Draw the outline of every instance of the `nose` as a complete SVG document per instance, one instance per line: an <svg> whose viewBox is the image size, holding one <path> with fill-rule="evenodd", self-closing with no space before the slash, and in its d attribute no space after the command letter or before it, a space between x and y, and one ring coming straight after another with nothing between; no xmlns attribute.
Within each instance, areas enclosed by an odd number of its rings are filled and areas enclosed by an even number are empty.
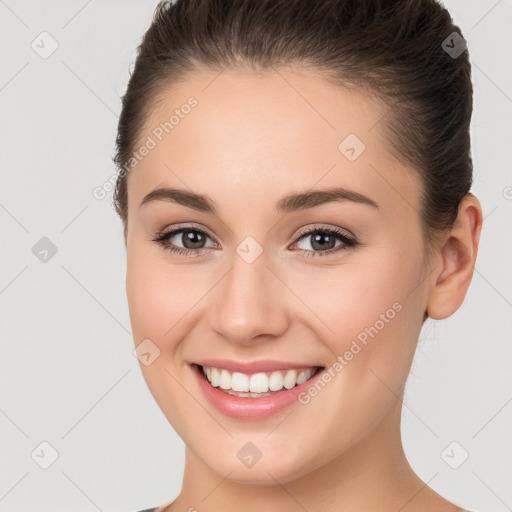
<svg viewBox="0 0 512 512"><path fill-rule="evenodd" d="M250 344L258 339L271 338L282 336L289 326L289 320L290 316L288 311L287 288L276 276L276 272L267 266L268 262L263 254L250 264L236 254L231 268L217 286L217 292L213 297L214 303L211 307L210 326L212 330L226 338L229 342L239 345Z"/></svg>

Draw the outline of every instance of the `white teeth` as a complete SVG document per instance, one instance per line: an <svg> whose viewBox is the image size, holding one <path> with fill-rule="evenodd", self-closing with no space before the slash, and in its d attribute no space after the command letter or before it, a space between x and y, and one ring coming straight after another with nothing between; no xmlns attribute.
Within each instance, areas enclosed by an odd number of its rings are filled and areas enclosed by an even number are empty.
<svg viewBox="0 0 512 512"><path fill-rule="evenodd" d="M231 389L231 376L230 374L227 370L223 369L220 372L219 386L223 389Z"/></svg>
<svg viewBox="0 0 512 512"><path fill-rule="evenodd" d="M234 372L231 377L231 389L234 391L249 392L249 377L246 375L239 372Z"/></svg>
<svg viewBox="0 0 512 512"><path fill-rule="evenodd" d="M282 389L284 385L283 382L283 377L280 371L275 371L270 375L269 384L269 389L272 391L276 391Z"/></svg>
<svg viewBox="0 0 512 512"><path fill-rule="evenodd" d="M297 384L299 385L306 381L308 377L307 375L307 371L302 371L298 374L297 379Z"/></svg>
<svg viewBox="0 0 512 512"><path fill-rule="evenodd" d="M293 369L280 371L266 372L261 372L249 375L239 372L230 373L228 370L211 367L202 367L203 373L213 387L219 387L224 390L230 390L234 392L249 393L265 393L273 391L278 391L284 388L290 389L305 382L315 373L317 367L313 367L303 370L299 370Z"/></svg>
<svg viewBox="0 0 512 512"><path fill-rule="evenodd" d="M289 370L286 375L283 382L284 386L288 389L290 389L294 387L296 383L297 374L297 370Z"/></svg>
<svg viewBox="0 0 512 512"><path fill-rule="evenodd" d="M250 376L249 391L252 392L263 393L268 391L269 385L268 378L265 373L257 373Z"/></svg>

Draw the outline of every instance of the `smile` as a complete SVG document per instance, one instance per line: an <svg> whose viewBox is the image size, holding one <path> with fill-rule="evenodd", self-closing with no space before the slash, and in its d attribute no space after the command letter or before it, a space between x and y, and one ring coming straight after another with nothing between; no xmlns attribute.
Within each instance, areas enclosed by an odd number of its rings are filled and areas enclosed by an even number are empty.
<svg viewBox="0 0 512 512"><path fill-rule="evenodd" d="M254 398L258 398L269 396L274 392L281 391L283 388L290 389L307 381L315 374L319 367L313 367L306 369L292 369L269 372L260 372L252 374L248 374L240 372L231 372L225 369L206 366L201 366L203 374L213 387L217 387L231 395Z"/></svg>
<svg viewBox="0 0 512 512"><path fill-rule="evenodd" d="M260 371L256 373L244 373L223 368L193 363L189 365L194 375L198 386L203 396L216 410L224 415L241 420L255 420L268 418L281 412L295 404L299 403L299 395L307 389L324 371L325 367L317 366L298 368L289 368L285 370Z"/></svg>

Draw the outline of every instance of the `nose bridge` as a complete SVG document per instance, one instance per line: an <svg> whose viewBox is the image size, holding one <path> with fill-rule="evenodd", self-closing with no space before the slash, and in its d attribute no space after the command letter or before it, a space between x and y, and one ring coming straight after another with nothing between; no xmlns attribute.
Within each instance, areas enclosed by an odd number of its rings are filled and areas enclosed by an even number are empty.
<svg viewBox="0 0 512 512"><path fill-rule="evenodd" d="M280 286L279 281L267 266L269 262L264 252L255 256L254 248L249 240L248 244L242 242L233 255L231 267L224 279L219 284L219 289L215 297L214 311L212 328L230 341L236 343L245 343L260 335L279 336L287 329L287 314L284 300L279 300L280 291L275 289Z"/></svg>

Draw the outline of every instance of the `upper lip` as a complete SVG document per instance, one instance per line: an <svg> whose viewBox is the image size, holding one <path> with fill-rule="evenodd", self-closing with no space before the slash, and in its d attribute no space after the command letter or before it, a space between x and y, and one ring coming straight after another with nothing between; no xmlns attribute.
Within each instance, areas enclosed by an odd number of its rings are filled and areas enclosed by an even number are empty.
<svg viewBox="0 0 512 512"><path fill-rule="evenodd" d="M222 359L205 359L194 363L202 366L213 367L221 369L225 369L231 372L239 372L247 374L292 369L300 369L315 368L321 365L296 363L271 360L247 361L241 361Z"/></svg>

